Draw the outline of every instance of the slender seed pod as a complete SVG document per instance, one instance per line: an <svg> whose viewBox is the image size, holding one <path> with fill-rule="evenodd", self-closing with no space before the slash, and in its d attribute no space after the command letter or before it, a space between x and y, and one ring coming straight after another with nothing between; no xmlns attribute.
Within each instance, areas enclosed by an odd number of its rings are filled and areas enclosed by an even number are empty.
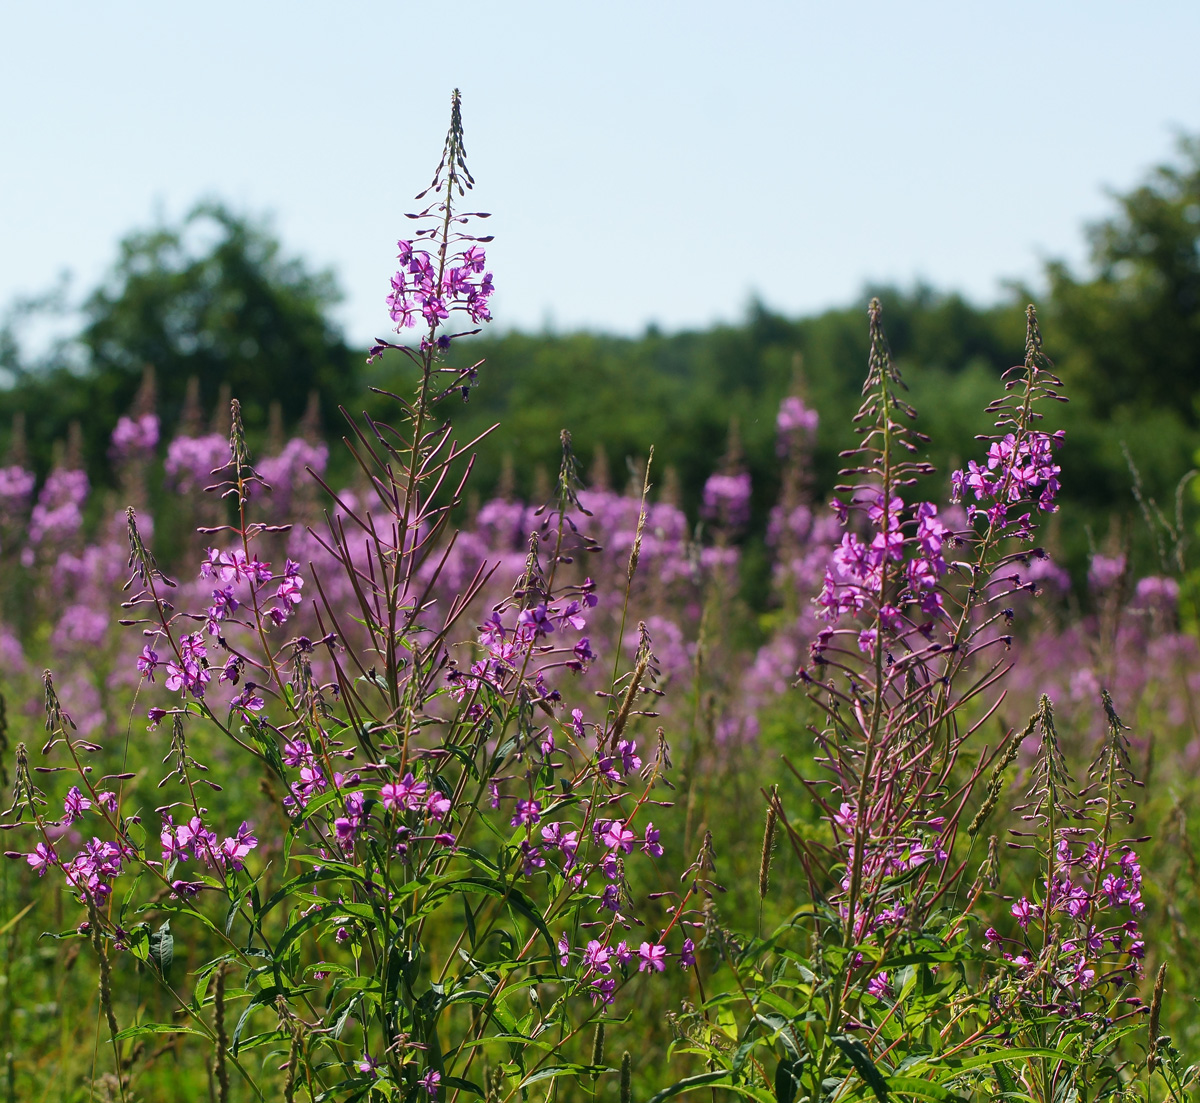
<svg viewBox="0 0 1200 1103"><path fill-rule="evenodd" d="M632 1061L629 1051L623 1051L620 1069L620 1103L632 1103L632 1092L631 1083Z"/></svg>

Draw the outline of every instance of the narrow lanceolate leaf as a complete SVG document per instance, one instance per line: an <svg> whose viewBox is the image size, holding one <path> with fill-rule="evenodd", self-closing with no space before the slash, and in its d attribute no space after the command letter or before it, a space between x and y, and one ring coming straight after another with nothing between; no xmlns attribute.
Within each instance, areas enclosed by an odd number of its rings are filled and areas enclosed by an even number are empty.
<svg viewBox="0 0 1200 1103"><path fill-rule="evenodd" d="M890 1092L919 1099L935 1100L941 1103L963 1103L963 1097L935 1082L906 1076L894 1076L886 1078L886 1085Z"/></svg>
<svg viewBox="0 0 1200 1103"><path fill-rule="evenodd" d="M208 1037L205 1032L194 1027L164 1023L154 1023L125 1028L114 1035L113 1041L133 1039L155 1035L178 1034L185 1034Z"/></svg>
<svg viewBox="0 0 1200 1103"><path fill-rule="evenodd" d="M860 1041L845 1035L835 1035L831 1039L842 1051L866 1084L873 1092L880 1103L888 1103L889 1095L888 1083L878 1069L865 1045Z"/></svg>
<svg viewBox="0 0 1200 1103"><path fill-rule="evenodd" d="M657 1093L649 1099L647 1103L661 1103L670 1098L713 1084L730 1077L731 1073L727 1070L711 1071L683 1079Z"/></svg>

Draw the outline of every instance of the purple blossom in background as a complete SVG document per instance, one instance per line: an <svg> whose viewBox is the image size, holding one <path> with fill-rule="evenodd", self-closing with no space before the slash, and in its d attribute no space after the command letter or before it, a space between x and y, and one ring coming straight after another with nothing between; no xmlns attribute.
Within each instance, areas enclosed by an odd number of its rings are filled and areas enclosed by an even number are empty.
<svg viewBox="0 0 1200 1103"><path fill-rule="evenodd" d="M96 648L102 645L107 635L110 619L104 612L89 605L75 604L64 609L51 637L52 647L61 652L69 652L82 649Z"/></svg>
<svg viewBox="0 0 1200 1103"><path fill-rule="evenodd" d="M1109 589L1118 582L1125 573L1126 565L1125 555L1107 556L1098 553L1092 556L1088 572L1088 580L1090 588L1096 592L1102 592Z"/></svg>
<svg viewBox="0 0 1200 1103"><path fill-rule="evenodd" d="M736 529L745 525L750 519L751 478L748 472L732 474L715 473L709 476L704 486L702 511L705 517L729 529Z"/></svg>
<svg viewBox="0 0 1200 1103"><path fill-rule="evenodd" d="M12 520L17 515L22 514L27 507L36 484L36 479L33 473L17 465L0 468L0 512L6 520Z"/></svg>
<svg viewBox="0 0 1200 1103"><path fill-rule="evenodd" d="M278 455L262 458L257 465L258 472L270 488L270 495L273 509L280 514L286 514L291 507L295 491L303 487L313 485L311 472L317 475L324 475L327 466L329 454L328 446L324 441L312 442L299 437L290 439Z"/></svg>
<svg viewBox="0 0 1200 1103"><path fill-rule="evenodd" d="M794 395L785 397L777 414L776 427L779 437L779 455L786 455L789 450L789 438L799 435L810 437L815 436L819 423L819 416L817 412L806 405L800 397Z"/></svg>
<svg viewBox="0 0 1200 1103"><path fill-rule="evenodd" d="M128 416L121 416L112 434L109 449L110 458L117 462L133 459L143 459L152 455L159 441L160 431L159 417L152 413L146 413L135 419Z"/></svg>
<svg viewBox="0 0 1200 1103"><path fill-rule="evenodd" d="M212 482L212 472L224 466L229 460L229 442L222 434L211 433L199 437L177 436L168 447L164 468L169 484L181 493L189 493L206 486Z"/></svg>
<svg viewBox="0 0 1200 1103"><path fill-rule="evenodd" d="M88 496L89 482L86 473L81 470L57 469L50 474L42 488L30 518L29 537L31 545L49 544L54 547L67 543L80 532L83 520L82 510Z"/></svg>
<svg viewBox="0 0 1200 1103"><path fill-rule="evenodd" d="M1139 580L1135 589L1134 602L1137 606L1165 612L1173 610L1178 602L1180 590L1178 582L1170 577L1147 576Z"/></svg>

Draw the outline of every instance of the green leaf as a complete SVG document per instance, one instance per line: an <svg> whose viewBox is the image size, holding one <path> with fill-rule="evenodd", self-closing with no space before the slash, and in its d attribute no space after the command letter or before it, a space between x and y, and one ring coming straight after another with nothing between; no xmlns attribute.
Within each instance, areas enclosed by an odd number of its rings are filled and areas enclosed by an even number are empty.
<svg viewBox="0 0 1200 1103"><path fill-rule="evenodd" d="M531 1074L521 1081L518 1089L523 1089L538 1082L563 1076L579 1077L584 1076L594 1077L604 1073L618 1071L614 1068L606 1065L593 1065L572 1064L548 1067Z"/></svg>
<svg viewBox="0 0 1200 1103"><path fill-rule="evenodd" d="M476 945L477 937L474 913L473 912L468 897L465 893L461 898L464 914L464 920L470 947L473 951Z"/></svg>
<svg viewBox="0 0 1200 1103"><path fill-rule="evenodd" d="M921 1099L935 1100L939 1103L961 1103L962 1097L935 1082L922 1080L907 1076L893 1076L886 1079L886 1085L889 1090L912 1096Z"/></svg>
<svg viewBox="0 0 1200 1103"><path fill-rule="evenodd" d="M149 938L149 960L155 964L160 974L165 978L169 971L173 962L174 950L174 940L170 928L170 920L166 918L158 930L150 933Z"/></svg>
<svg viewBox="0 0 1200 1103"><path fill-rule="evenodd" d="M794 1075L794 1062L789 1059L782 1059L777 1064L774 1081L775 1096L777 1103L794 1103L798 1090L798 1085Z"/></svg>
<svg viewBox="0 0 1200 1103"><path fill-rule="evenodd" d="M129 1027L119 1031L114 1037L113 1041L119 1041L156 1035L173 1034L187 1034L205 1037L211 1037L203 1031L193 1027L166 1023L154 1023Z"/></svg>
<svg viewBox="0 0 1200 1103"><path fill-rule="evenodd" d="M944 1062L935 1058L928 1061L931 1067L941 1067L947 1069L950 1075L955 1075L962 1071L1030 1057L1046 1057L1072 1064L1078 1064L1077 1060L1057 1050L1039 1047L1029 1047L1023 1048L1015 1047L971 1056L960 1060L951 1059Z"/></svg>
<svg viewBox="0 0 1200 1103"><path fill-rule="evenodd" d="M287 882L269 898L258 914L260 919L275 908L280 903L290 896L296 893L298 889L323 881L332 880L347 879L360 884L365 883L361 872L354 867L340 863L328 863L317 869L308 871Z"/></svg>
<svg viewBox="0 0 1200 1103"><path fill-rule="evenodd" d="M865 1045L860 1041L845 1035L834 1035L831 1039L842 1051L861 1077L866 1085L871 1088L880 1103L888 1103L888 1084L878 1069Z"/></svg>
<svg viewBox="0 0 1200 1103"><path fill-rule="evenodd" d="M728 1078L731 1074L729 1070L718 1070L695 1075L681 1080L659 1092L649 1099L647 1103L659 1103L673 1097L719 1081Z"/></svg>

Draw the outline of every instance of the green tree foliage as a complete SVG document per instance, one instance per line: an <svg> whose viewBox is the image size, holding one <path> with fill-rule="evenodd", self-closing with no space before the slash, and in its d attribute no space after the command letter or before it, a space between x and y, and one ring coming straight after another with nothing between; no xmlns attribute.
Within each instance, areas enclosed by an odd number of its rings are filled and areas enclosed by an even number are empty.
<svg viewBox="0 0 1200 1103"><path fill-rule="evenodd" d="M75 369L24 370L9 346L5 364L18 375L15 387L4 395L0 408L25 411L35 457L45 464L51 442L62 437L71 419L82 421L89 465L94 471L103 465L108 433L132 400L146 365L153 365L157 373L160 411L169 430L179 416L189 376L199 378L202 401L210 408L224 384L239 397L248 427L265 426L270 402L281 402L285 423L301 417L311 390L318 391L327 424L336 417L336 406L358 391L357 374L362 357L348 348L327 313L340 296L330 272L313 273L302 261L283 256L279 242L263 227L239 217L220 204L208 203L197 206L179 225L132 233L121 243L118 259L107 279L83 303L84 324L76 342L83 355Z"/></svg>
<svg viewBox="0 0 1200 1103"><path fill-rule="evenodd" d="M1094 271L1089 279L1077 279L1061 261L1048 266L1053 305L1061 336L1070 346L1070 353L1060 364L1074 390L1086 398L1095 412L1108 417L1126 407L1141 413L1164 407L1175 410L1192 427L1200 425L1200 137L1180 140L1180 164L1158 166L1143 185L1116 198L1118 214L1089 228Z"/></svg>
<svg viewBox="0 0 1200 1103"><path fill-rule="evenodd" d="M1140 187L1114 198L1117 208L1112 216L1089 227L1092 266L1086 275L1076 275L1061 261L1046 267L1050 292L1045 331L1073 402L1064 419L1071 445L1063 451L1064 483L1076 487L1076 498L1094 513L1129 499L1131 483L1123 445L1135 459L1149 492L1168 505L1175 482L1190 468L1200 436L1200 138L1180 140L1178 163L1156 167Z"/></svg>

